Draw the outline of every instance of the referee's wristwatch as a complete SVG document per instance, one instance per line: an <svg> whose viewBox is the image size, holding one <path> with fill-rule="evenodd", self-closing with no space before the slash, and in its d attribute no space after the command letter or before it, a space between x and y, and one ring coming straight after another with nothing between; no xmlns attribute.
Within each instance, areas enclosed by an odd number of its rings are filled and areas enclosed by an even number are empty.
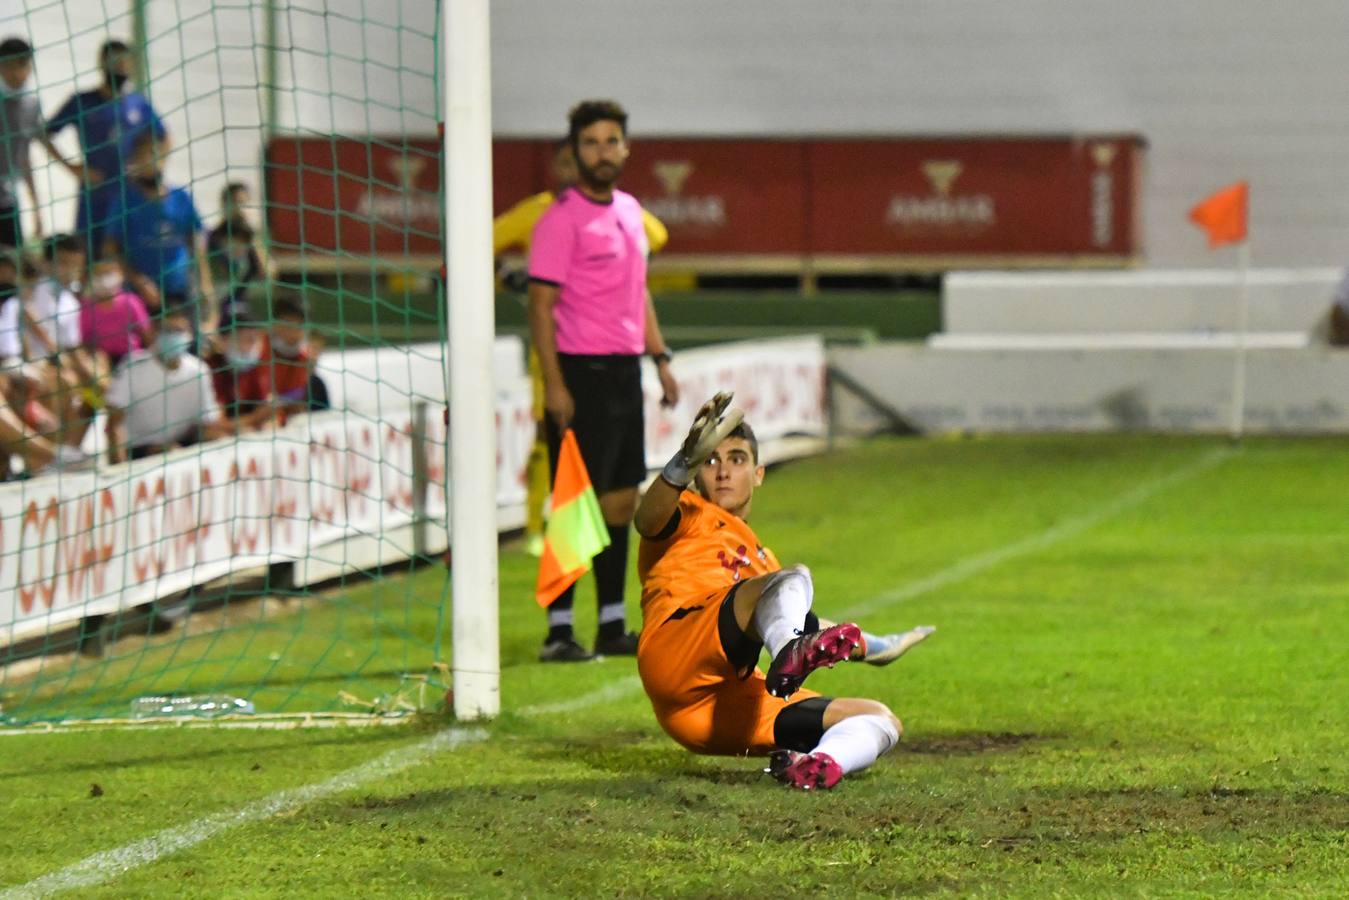
<svg viewBox="0 0 1349 900"><path fill-rule="evenodd" d="M651 358L654 363L659 366L662 363L669 363L673 358L673 354L667 349L651 354Z"/></svg>

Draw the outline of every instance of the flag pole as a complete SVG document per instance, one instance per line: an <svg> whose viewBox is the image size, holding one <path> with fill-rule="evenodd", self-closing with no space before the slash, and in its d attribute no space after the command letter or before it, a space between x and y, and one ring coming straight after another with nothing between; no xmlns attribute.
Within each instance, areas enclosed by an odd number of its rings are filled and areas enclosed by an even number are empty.
<svg viewBox="0 0 1349 900"><path fill-rule="evenodd" d="M1247 378L1247 353L1249 322L1250 266L1250 242L1248 238L1238 244L1238 280L1237 341L1234 365L1230 433L1232 440L1238 441L1242 438L1244 430Z"/></svg>

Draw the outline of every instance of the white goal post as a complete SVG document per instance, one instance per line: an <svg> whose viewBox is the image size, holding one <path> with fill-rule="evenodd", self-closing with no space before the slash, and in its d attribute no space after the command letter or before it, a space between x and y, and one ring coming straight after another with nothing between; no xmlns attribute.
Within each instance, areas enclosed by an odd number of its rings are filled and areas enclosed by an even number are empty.
<svg viewBox="0 0 1349 900"><path fill-rule="evenodd" d="M496 458L492 368L494 293L491 236L492 211L490 49L489 0L441 0L440 44L445 133L443 162L450 437L449 442L451 563L453 712L461 721L492 717L500 711L500 683L495 465Z"/></svg>

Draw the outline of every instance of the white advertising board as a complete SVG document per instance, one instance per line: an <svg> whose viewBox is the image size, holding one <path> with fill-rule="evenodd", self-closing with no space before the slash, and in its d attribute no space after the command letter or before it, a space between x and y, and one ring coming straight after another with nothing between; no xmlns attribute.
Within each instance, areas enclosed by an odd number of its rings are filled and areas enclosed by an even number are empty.
<svg viewBox="0 0 1349 900"><path fill-rule="evenodd" d="M0 646L46 632L81 619L164 598L228 575L275 563L325 561L327 576L369 565L341 548L354 541L375 542L378 563L407 558L416 552L407 536L418 504L414 494L414 409L406 407L371 414L348 410L302 417L275 431L247 435L91 473L52 475L0 486ZM787 437L823 437L826 430L824 347L819 339L807 338L706 348L681 354L675 364L684 397L674 409L661 408L659 384L649 363L644 371L649 466L657 468L676 450L698 405L718 390L734 390L768 454ZM525 501L525 465L535 433L528 380L521 377L496 388L497 508L518 508ZM425 520L442 537L448 505L446 429L441 387L427 386L424 420ZM306 566L297 584L321 579ZM503 528L501 517L484 527Z"/></svg>

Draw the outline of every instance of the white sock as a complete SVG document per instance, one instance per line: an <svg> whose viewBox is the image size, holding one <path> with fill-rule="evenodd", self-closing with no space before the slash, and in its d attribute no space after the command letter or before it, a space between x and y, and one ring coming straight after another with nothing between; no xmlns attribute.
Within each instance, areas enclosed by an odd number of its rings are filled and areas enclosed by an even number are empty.
<svg viewBox="0 0 1349 900"><path fill-rule="evenodd" d="M762 639L771 659L775 659L777 655L786 644L802 633L806 614L810 608L813 596L813 586L808 569L803 566L794 566L772 574L758 601L752 619L755 628Z"/></svg>
<svg viewBox="0 0 1349 900"><path fill-rule="evenodd" d="M899 739L899 734L889 718L881 715L870 714L849 717L828 729L814 751L826 754L837 762L845 774L865 769L874 763L880 756L894 747Z"/></svg>

